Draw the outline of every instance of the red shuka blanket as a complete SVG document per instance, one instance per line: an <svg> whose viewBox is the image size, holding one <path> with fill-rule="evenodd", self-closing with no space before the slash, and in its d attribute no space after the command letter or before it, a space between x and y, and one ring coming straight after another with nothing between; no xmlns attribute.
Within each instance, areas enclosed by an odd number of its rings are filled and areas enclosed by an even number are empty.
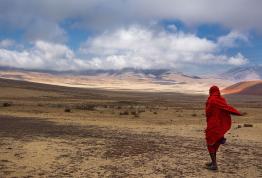
<svg viewBox="0 0 262 178"><path fill-rule="evenodd" d="M219 140L224 137L224 135L231 127L231 118L230 114L239 115L241 115L239 111L238 111L234 108L232 106L228 105L226 101L220 94L219 88L216 86L212 86L209 91L210 96L209 96L207 101L206 104L206 110L205 108L206 113L207 127L205 131L206 135L206 140L208 145L212 145L216 143Z"/></svg>

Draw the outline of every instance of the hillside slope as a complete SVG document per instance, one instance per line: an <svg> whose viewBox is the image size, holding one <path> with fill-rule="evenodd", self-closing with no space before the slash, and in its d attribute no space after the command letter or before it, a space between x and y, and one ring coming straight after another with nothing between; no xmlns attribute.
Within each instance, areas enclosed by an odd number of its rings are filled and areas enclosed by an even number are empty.
<svg viewBox="0 0 262 178"><path fill-rule="evenodd" d="M262 80L258 80L256 81L250 81L240 82L230 86L222 90L223 93L226 94L234 94L251 95L262 95Z"/></svg>

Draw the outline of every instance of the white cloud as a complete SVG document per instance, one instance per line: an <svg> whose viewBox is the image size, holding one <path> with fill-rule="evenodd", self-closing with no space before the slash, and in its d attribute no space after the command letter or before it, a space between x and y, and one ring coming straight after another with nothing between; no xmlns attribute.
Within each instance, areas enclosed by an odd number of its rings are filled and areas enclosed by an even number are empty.
<svg viewBox="0 0 262 178"><path fill-rule="evenodd" d="M172 31L175 32L178 30L176 26L173 24L169 25L168 24L167 28Z"/></svg>
<svg viewBox="0 0 262 178"><path fill-rule="evenodd" d="M224 36L219 37L217 43L218 41L218 44L222 47L232 47L230 48L238 46L240 41L245 42L245 43L248 42L248 37L245 35L241 33L236 31L233 31L228 34Z"/></svg>
<svg viewBox="0 0 262 178"><path fill-rule="evenodd" d="M228 63L234 65L239 66L237 65L242 65L248 63L248 59L243 56L243 55L239 53L235 56L233 56L229 58Z"/></svg>
<svg viewBox="0 0 262 178"><path fill-rule="evenodd" d="M242 56L238 55L234 57L228 57L222 54L217 54L218 51L225 46L204 38L200 38L193 34L188 34L180 32L169 33L165 31L157 31L139 26L133 26L129 28L122 28L110 33L109 32L90 39L83 44L79 51L91 57L95 55L95 59L91 59L90 63L94 62L96 67L109 68L121 68L125 67L146 68L178 68L184 65L204 65L205 63L214 64L221 64L240 65L245 63L242 61L249 61Z"/></svg>
<svg viewBox="0 0 262 178"><path fill-rule="evenodd" d="M3 39L5 40L1 40L0 43L0 48L7 48L11 47L15 45L15 41L10 39Z"/></svg>
<svg viewBox="0 0 262 178"><path fill-rule="evenodd" d="M10 50L4 49L0 49L0 65L5 66L9 66L30 69L48 69L53 70L76 69L72 60L74 59L74 53L67 47L63 45L59 44L49 43L41 41L36 41L33 48L27 50L19 51Z"/></svg>
<svg viewBox="0 0 262 178"><path fill-rule="evenodd" d="M151 68L168 68L179 69L185 66L197 66L201 67L207 64L216 65L242 65L249 61L240 53L235 56L227 56L223 54L219 54L220 49L226 46L213 41L190 34L177 31L173 32L167 32L163 30L158 31L137 25L133 25L128 28L121 28L117 30L101 34L91 38L82 44L78 52L76 53L66 46L61 44L41 41L36 41L32 48L18 51L16 50L0 49L0 65L27 68L41 69L58 70L72 70L95 69L120 69L128 67L153 69Z"/></svg>

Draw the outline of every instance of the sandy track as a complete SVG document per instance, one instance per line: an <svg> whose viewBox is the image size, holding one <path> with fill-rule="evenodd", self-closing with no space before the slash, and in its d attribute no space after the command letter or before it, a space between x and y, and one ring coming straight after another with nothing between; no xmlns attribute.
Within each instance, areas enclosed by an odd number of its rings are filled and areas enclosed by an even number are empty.
<svg viewBox="0 0 262 178"><path fill-rule="evenodd" d="M220 148L219 155L219 171L214 173L204 169L203 166L208 157L205 145L202 139L186 137L160 135L156 133L149 133L139 134L128 131L116 130L104 127L72 125L73 124L62 125L52 122L35 118L21 118L0 116L0 177L214 177L257 177L262 176L262 149L261 144L253 142L248 144L244 143L230 143Z"/></svg>

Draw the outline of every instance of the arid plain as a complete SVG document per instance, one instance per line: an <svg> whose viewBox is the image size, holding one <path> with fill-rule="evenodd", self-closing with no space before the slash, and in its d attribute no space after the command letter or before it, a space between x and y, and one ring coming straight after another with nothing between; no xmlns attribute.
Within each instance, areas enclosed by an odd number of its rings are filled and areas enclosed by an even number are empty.
<svg viewBox="0 0 262 178"><path fill-rule="evenodd" d="M218 157L219 171L211 172L205 169L204 165L209 159L204 140L205 117L204 112L204 107L207 95L190 95L168 92L107 91L109 90L75 88L38 84L20 81L0 79L0 177L151 177L262 177L262 96L246 96L236 95L226 96L230 104L246 114L241 117L233 117L233 125L227 136L227 143L219 149Z"/></svg>

